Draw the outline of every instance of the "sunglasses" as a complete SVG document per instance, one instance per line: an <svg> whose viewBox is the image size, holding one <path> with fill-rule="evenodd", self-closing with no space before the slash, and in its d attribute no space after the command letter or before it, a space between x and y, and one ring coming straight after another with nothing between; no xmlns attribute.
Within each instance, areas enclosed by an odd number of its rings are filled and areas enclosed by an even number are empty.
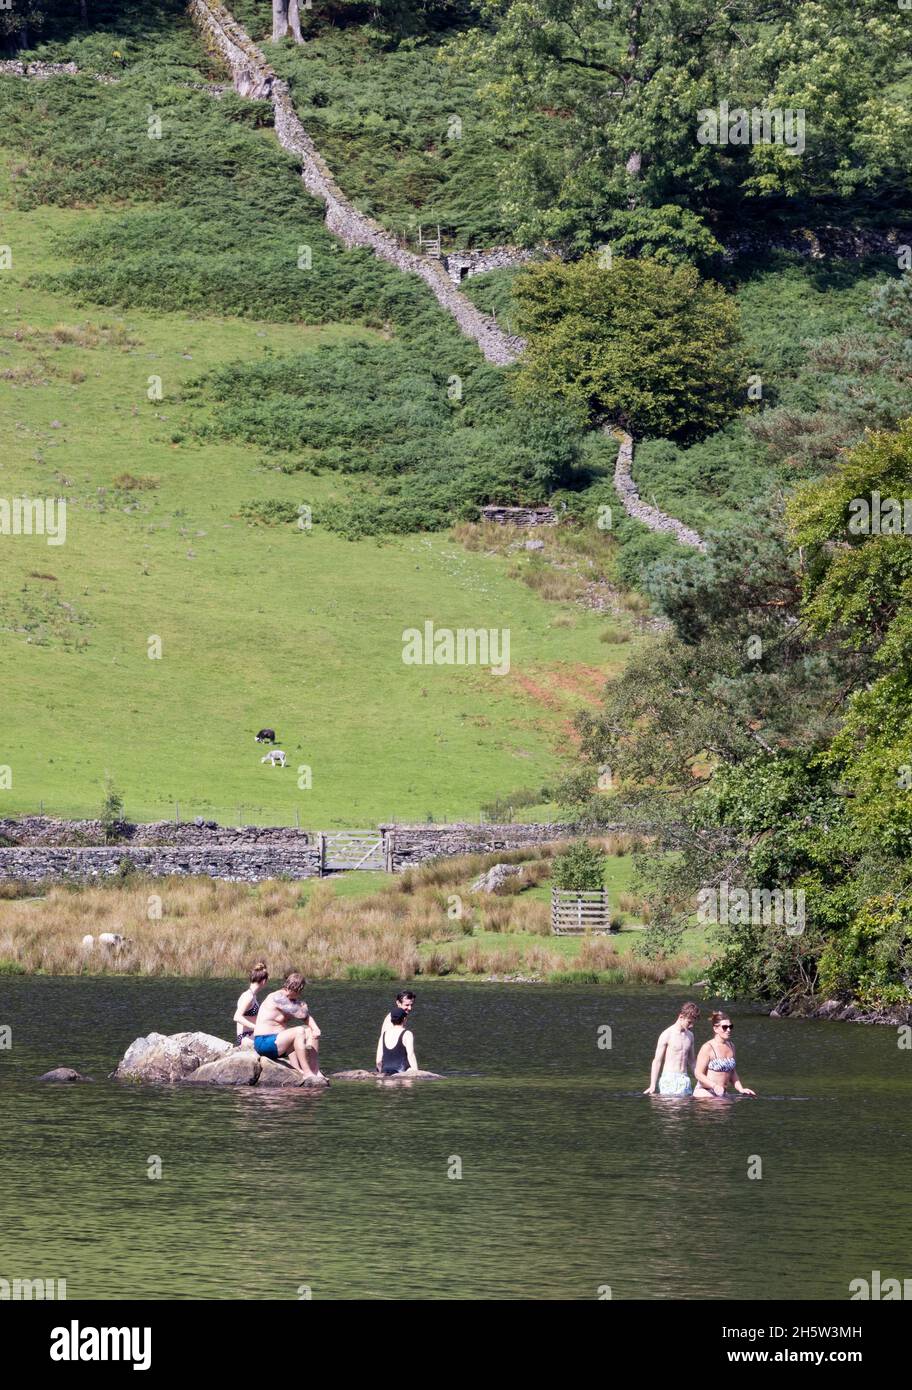
<svg viewBox="0 0 912 1390"><path fill-rule="evenodd" d="M716 1025L720 1030L725 1031L733 1031L733 1025L729 1024L720 1024Z"/></svg>

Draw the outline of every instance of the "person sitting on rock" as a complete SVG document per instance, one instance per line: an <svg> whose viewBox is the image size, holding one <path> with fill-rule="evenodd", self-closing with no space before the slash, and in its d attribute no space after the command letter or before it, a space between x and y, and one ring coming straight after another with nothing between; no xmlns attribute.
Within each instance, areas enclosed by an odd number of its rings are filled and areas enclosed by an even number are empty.
<svg viewBox="0 0 912 1390"><path fill-rule="evenodd" d="M300 972L294 971L286 975L282 989L268 995L260 1006L255 1019L253 1045L258 1055L274 1061L286 1058L290 1066L315 1079L323 1079L319 1069L318 1042L321 1033L305 1002L299 998L306 981Z"/></svg>
<svg viewBox="0 0 912 1390"><path fill-rule="evenodd" d="M259 1010L257 995L260 989L268 980L268 971L264 961L258 961L249 974L249 986L238 999L233 1021L237 1024L237 1047L252 1043L254 1028L254 1022Z"/></svg>
<svg viewBox="0 0 912 1390"><path fill-rule="evenodd" d="M408 990L401 990L396 996L394 1008L404 1011L407 1016L411 1013L415 999L415 992ZM381 1064L383 1052L383 1034L391 1023L392 1009L385 1017L381 1026L381 1031L378 1041L376 1055L376 1066L379 1071Z"/></svg>
<svg viewBox="0 0 912 1390"><path fill-rule="evenodd" d="M406 1027L408 1020L408 1013L402 1008L392 1008L389 1017L389 1024L384 1026L381 1032L381 1053L378 1068L382 1075L413 1074L419 1070L415 1054L413 1033Z"/></svg>

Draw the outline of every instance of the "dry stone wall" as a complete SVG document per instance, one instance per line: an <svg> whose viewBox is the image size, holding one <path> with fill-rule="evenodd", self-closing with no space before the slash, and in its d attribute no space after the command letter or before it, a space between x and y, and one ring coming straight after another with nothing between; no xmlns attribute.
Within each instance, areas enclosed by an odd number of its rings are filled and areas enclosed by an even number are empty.
<svg viewBox="0 0 912 1390"><path fill-rule="evenodd" d="M217 846L250 848L267 845L286 845L297 848L315 843L314 833L292 827L222 826L213 821L135 823L124 821L117 826L117 843L132 846L206 848ZM102 822L95 820L70 821L42 816L0 819L0 846L47 847L109 847Z"/></svg>
<svg viewBox="0 0 912 1390"><path fill-rule="evenodd" d="M393 836L393 864L397 871L436 858L478 853L491 853L537 846L570 838L579 831L567 823L490 824L462 823L447 825L384 826L383 831Z"/></svg>
<svg viewBox="0 0 912 1390"><path fill-rule="evenodd" d="M540 259L543 253L533 248L521 248L513 246L499 246L486 249L457 251L443 255L443 265L454 284L458 286L465 278L495 270L518 267L536 259Z"/></svg>
<svg viewBox="0 0 912 1390"><path fill-rule="evenodd" d="M319 853L315 846L304 846L299 849L278 845L256 848L211 846L191 848L122 845L104 848L24 847L0 849L0 881L11 880L36 884L51 880L73 880L88 882L109 877L121 871L124 864L153 876L173 876L203 875L216 879L252 882L286 876L299 879L320 875Z"/></svg>
<svg viewBox="0 0 912 1390"><path fill-rule="evenodd" d="M212 822L189 824L161 822L142 825L124 823L118 827L118 844L105 844L103 827L99 821L68 821L36 816L0 820L0 880L17 880L33 883L58 879L90 881L118 873L124 863L153 876L200 874L219 879L254 881L283 877L304 878L321 874L320 833L287 827L224 827ZM573 825L557 823L493 824L462 823L443 825L383 825L378 831L395 872L435 858L519 849L567 839L578 833Z"/></svg>
<svg viewBox="0 0 912 1390"><path fill-rule="evenodd" d="M525 345L523 339L504 333L491 317L481 312L456 289L442 262L411 252L379 224L356 209L336 183L329 168L305 130L295 110L287 84L277 76L260 50L224 7L209 0L191 0L190 13L230 68L236 89L243 95L270 100L274 108L276 134L282 146L301 159L303 181L309 192L326 204L326 226L348 247L366 247L404 273L416 274L425 281L443 308L454 318L463 333L475 340L486 359L497 365L507 365L517 360Z"/></svg>
<svg viewBox="0 0 912 1390"><path fill-rule="evenodd" d="M617 432L606 426L605 433L615 434L621 439L614 474L614 485L627 514L653 531L670 534L680 543L705 553L706 545L697 532L655 507L642 501L632 475L632 467L634 444L633 437L623 431Z"/></svg>
<svg viewBox="0 0 912 1390"><path fill-rule="evenodd" d="M557 524L557 514L551 506L531 507L504 506L492 504L482 507L481 512L482 519L504 525L512 525L522 527Z"/></svg>

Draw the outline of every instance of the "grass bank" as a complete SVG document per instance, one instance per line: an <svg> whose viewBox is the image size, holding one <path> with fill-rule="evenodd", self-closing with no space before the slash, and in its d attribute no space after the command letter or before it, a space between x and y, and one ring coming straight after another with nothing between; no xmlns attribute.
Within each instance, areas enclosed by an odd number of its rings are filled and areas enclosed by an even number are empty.
<svg viewBox="0 0 912 1390"><path fill-rule="evenodd" d="M548 892L551 853L529 850L440 861L396 876L357 874L300 882L274 881L254 885L214 881L206 878L157 880L134 874L100 887L53 886L41 897L32 889L6 885L0 907L0 973L101 974L242 978L254 960L264 956L274 976L295 965L313 979L410 979L420 976L512 976L559 981L643 982L692 981L704 972L709 947L703 933L693 932L675 955L647 959L638 949L645 933L636 929L642 906L629 888L634 867L629 852L610 855L607 878L620 930L610 937L552 938ZM494 863L520 864L524 871L495 894L471 891L474 880ZM81 945L84 935L98 936L103 932L117 932L129 939L120 951Z"/></svg>

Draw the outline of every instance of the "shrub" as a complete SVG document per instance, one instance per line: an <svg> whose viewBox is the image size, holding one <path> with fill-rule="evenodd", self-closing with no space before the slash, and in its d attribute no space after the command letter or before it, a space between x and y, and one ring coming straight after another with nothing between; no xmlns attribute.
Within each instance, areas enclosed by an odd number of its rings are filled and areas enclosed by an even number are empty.
<svg viewBox="0 0 912 1390"><path fill-rule="evenodd" d="M275 499L262 499L241 505L239 515L252 524L261 524L271 526L295 522L298 518L299 512L296 504Z"/></svg>
<svg viewBox="0 0 912 1390"><path fill-rule="evenodd" d="M123 812L124 808L122 795L115 787L110 777L106 777L105 794L99 817L106 844L116 842L120 835L123 822Z"/></svg>
<svg viewBox="0 0 912 1390"><path fill-rule="evenodd" d="M603 852L584 841L579 841L553 859L552 882L559 889L578 892L595 891L604 888L605 857Z"/></svg>
<svg viewBox="0 0 912 1390"><path fill-rule="evenodd" d="M831 936L821 954L819 966L820 985L823 993L855 997L865 1004L893 1003L912 1000L912 901L888 893L866 900L848 928Z"/></svg>

